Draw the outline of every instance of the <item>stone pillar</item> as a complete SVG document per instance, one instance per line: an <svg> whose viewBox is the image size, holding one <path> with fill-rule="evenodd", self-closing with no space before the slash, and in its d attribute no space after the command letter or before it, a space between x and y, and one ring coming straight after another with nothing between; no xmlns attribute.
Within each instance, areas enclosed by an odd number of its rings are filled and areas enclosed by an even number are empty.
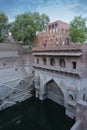
<svg viewBox="0 0 87 130"><path fill-rule="evenodd" d="M55 32L53 33L56 33L56 24L54 24L54 28Z"/></svg>
<svg viewBox="0 0 87 130"><path fill-rule="evenodd" d="M35 89L35 97L38 98L39 98L39 91L36 87Z"/></svg>
<svg viewBox="0 0 87 130"><path fill-rule="evenodd" d="M39 97L40 100L44 100L44 98L42 94L40 94Z"/></svg>
<svg viewBox="0 0 87 130"><path fill-rule="evenodd" d="M35 97L38 98L39 98L39 88L40 90L39 82L40 84L39 80L40 80L38 75L36 76L35 77Z"/></svg>
<svg viewBox="0 0 87 130"><path fill-rule="evenodd" d="M52 24L51 27L51 36L53 33Z"/></svg>
<svg viewBox="0 0 87 130"><path fill-rule="evenodd" d="M44 90L43 87L40 87L39 95L39 99L42 100L46 99L47 98L47 94Z"/></svg>

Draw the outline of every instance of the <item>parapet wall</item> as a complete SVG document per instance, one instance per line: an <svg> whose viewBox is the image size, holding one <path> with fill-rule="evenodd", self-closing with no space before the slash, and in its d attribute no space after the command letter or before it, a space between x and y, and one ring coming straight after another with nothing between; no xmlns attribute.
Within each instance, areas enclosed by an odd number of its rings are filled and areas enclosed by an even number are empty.
<svg viewBox="0 0 87 130"><path fill-rule="evenodd" d="M76 122L70 130L87 130L87 102L81 100L81 101L78 102L77 108L76 121Z"/></svg>
<svg viewBox="0 0 87 130"><path fill-rule="evenodd" d="M76 121L76 122L70 130L82 130L82 124L81 120L80 120Z"/></svg>

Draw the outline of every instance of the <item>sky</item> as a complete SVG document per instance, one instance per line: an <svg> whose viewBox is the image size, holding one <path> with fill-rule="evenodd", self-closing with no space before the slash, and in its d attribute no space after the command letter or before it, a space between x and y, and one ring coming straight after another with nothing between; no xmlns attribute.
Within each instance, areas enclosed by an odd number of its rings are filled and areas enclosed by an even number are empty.
<svg viewBox="0 0 87 130"><path fill-rule="evenodd" d="M50 20L50 22L57 21L55 20L60 20L64 21L68 23L73 20L74 16L77 16L82 15L83 19L85 16L87 19L87 0L0 0L0 12L4 12L8 17L10 22L14 20L16 15L26 12L39 12L41 14L45 13L46 14L49 16Z"/></svg>

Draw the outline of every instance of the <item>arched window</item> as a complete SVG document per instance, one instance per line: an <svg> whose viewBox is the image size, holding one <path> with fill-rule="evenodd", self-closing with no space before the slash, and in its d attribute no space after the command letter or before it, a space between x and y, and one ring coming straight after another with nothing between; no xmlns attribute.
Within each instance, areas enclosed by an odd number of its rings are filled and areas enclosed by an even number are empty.
<svg viewBox="0 0 87 130"><path fill-rule="evenodd" d="M46 65L47 63L46 58L43 58L43 64Z"/></svg>
<svg viewBox="0 0 87 130"><path fill-rule="evenodd" d="M50 65L53 66L55 65L55 61L54 58L51 58L50 61Z"/></svg>
<svg viewBox="0 0 87 130"><path fill-rule="evenodd" d="M3 63L3 66L6 66L6 63Z"/></svg>
<svg viewBox="0 0 87 130"><path fill-rule="evenodd" d="M83 100L85 101L85 93L83 96Z"/></svg>
<svg viewBox="0 0 87 130"><path fill-rule="evenodd" d="M62 67L65 67L65 60L62 58L61 57L59 64L60 63L61 68Z"/></svg>
<svg viewBox="0 0 87 130"><path fill-rule="evenodd" d="M74 97L71 95L69 95L69 100L74 100Z"/></svg>
<svg viewBox="0 0 87 130"><path fill-rule="evenodd" d="M36 61L38 65L39 63L39 59L37 57Z"/></svg>

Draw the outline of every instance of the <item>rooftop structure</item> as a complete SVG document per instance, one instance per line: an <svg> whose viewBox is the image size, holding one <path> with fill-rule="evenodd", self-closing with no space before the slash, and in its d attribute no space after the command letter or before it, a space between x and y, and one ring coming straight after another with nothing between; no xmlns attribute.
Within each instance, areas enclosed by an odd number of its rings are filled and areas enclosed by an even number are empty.
<svg viewBox="0 0 87 130"><path fill-rule="evenodd" d="M37 37L36 42L36 46L50 46L48 45L52 46L50 45L56 45L54 44L59 45L64 44L62 45L66 44L65 45L69 44L69 24L66 23L62 21L59 20L48 24L47 26L47 30L44 32L38 34Z"/></svg>

